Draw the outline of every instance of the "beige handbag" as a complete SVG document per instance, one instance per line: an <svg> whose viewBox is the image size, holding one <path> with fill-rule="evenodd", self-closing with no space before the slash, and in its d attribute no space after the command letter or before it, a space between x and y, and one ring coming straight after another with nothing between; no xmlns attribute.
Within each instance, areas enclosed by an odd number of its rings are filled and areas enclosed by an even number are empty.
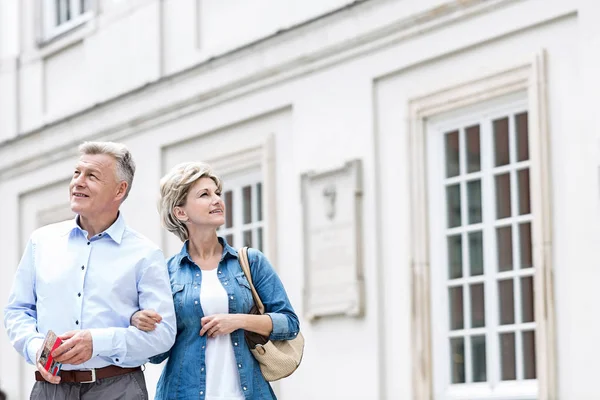
<svg viewBox="0 0 600 400"><path fill-rule="evenodd" d="M298 368L302 359L304 347L304 337L300 331L295 339L287 340L271 340L259 334L253 332L245 331L245 337L251 352L259 364L263 377L268 381L275 381L290 375ZM264 306L254 287L251 275L247 247L243 247L239 252L239 257L240 265L250 285L255 305L250 312L250 314L262 315L265 311Z"/></svg>

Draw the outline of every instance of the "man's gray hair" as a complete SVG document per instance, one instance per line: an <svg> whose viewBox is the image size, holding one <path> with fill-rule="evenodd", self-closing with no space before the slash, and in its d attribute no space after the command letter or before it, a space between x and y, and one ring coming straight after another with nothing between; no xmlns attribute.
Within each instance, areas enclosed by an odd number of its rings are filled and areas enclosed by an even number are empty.
<svg viewBox="0 0 600 400"><path fill-rule="evenodd" d="M125 181L127 184L127 188L123 201L126 199L131 189L135 172L136 166L131 154L127 147L124 144L112 142L85 142L79 146L79 151L81 155L91 155L104 154L112 156L116 162L116 178L118 182Z"/></svg>
<svg viewBox="0 0 600 400"><path fill-rule="evenodd" d="M208 164L200 162L186 162L177 165L166 174L160 181L160 199L158 204L158 208L162 224L168 231L173 233L184 242L188 239L189 235L187 228L184 223L175 216L175 207L184 206L186 201L187 196L192 186L200 179L206 177L212 179L217 186L219 192L222 190L222 183L220 178L213 173L212 169Z"/></svg>

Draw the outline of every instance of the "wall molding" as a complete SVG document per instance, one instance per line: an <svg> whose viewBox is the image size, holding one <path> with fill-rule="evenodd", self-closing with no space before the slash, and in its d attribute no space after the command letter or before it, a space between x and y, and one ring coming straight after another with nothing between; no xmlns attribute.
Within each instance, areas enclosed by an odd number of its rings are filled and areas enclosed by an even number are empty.
<svg viewBox="0 0 600 400"><path fill-rule="evenodd" d="M22 132L16 137L0 144L0 181L43 166L72 154L72 147L85 140L101 139L118 141L150 128L231 100L364 55L412 38L503 7L519 0L450 0L441 5L396 19L386 16L388 22L378 23L375 29L369 27L369 21L382 19L382 4L391 7L395 5L387 0L356 1L339 10L205 61L186 70L166 76L144 86L67 116L47 116L45 125L32 131ZM357 31L348 32L346 25L350 18L356 21ZM331 41L324 43L318 39L326 29ZM36 146L40 139L52 144L49 146ZM265 51L272 55L265 61ZM198 87L205 89L198 93ZM288 51L291 46L295 52Z"/></svg>

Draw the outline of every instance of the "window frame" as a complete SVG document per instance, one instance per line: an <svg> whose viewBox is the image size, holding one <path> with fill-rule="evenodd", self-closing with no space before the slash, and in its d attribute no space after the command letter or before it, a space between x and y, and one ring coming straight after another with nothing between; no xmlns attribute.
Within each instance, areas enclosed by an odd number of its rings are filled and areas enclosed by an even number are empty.
<svg viewBox="0 0 600 400"><path fill-rule="evenodd" d="M42 45L52 41L57 38L85 24L94 18L96 11L96 0L89 0L88 10L81 13L80 10L80 0L68 0L71 4L74 16L70 20L58 25L53 22L56 14L56 0L42 0L41 19L41 31L40 44Z"/></svg>
<svg viewBox="0 0 600 400"><path fill-rule="evenodd" d="M444 399L473 399L514 398L532 400L537 399L538 379L518 379L522 374L521 339L517 338L522 332L536 329L536 321L521 323L520 285L514 285L513 294L515 301L514 313L515 323L500 326L498 319L499 308L498 283L503 280L534 276L535 268L515 269L498 273L497 266L496 235L494 231L499 226L512 226L516 223L531 223L533 218L531 211L523 216L513 212L510 217L499 220L496 215L496 205L494 177L514 170L515 181L511 186L511 204L516 205L517 193L513 190L519 184L516 180L517 171L531 168L531 157L524 161L512 161L507 165L493 166L493 121L509 115L509 121L522 112L528 112L527 95L524 91L430 118L426 122L428 169L431 251L431 319L441 326L432 336L432 357L434 394L444 394ZM457 176L446 178L444 168L439 168L439 160L444 158L444 137L447 132L463 130L474 125L479 125L481 160L480 171L466 173L463 166ZM484 273L475 277L463 274L449 285L447 256L449 231L453 235L473 231L483 232ZM445 189L448 181L459 183L475 180L481 181L482 222L470 224L464 220L459 227L447 228L447 205ZM449 286L470 288L472 282L484 283L485 327L469 328L467 322L470 318L470 291L463 291L463 310L464 328L452 333L449 328ZM515 333L515 364L517 380L501 380L501 361L498 335L503 332ZM471 382L471 352L468 337L484 335L486 339L486 382ZM451 383L449 336L464 338L465 376L466 383ZM462 217L468 207L466 190L461 190ZM468 245L462 240L463 260L469 257ZM515 248L517 235L513 232L511 247ZM516 148L512 145L509 150L516 158ZM466 166L466 162L461 151L460 163ZM464 132L458 135L463 140Z"/></svg>
<svg viewBox="0 0 600 400"><path fill-rule="evenodd" d="M225 237L229 235L233 235L233 241L227 243L237 249L241 247L239 244L243 239L243 233L248 230L252 231L252 247L256 248L263 251L264 247L264 229L265 225L264 212L262 201L262 186L264 181L259 165L251 169L229 175L222 176L224 184L221 197L225 203L225 192L232 192L233 196L231 213L233 221L231 221L231 227L227 227L227 223L218 229L218 235ZM259 209L261 209L261 220L252 219L248 224L243 221L243 189L250 185L252 189L251 200L251 215L254 216L258 214ZM258 229L262 229L261 247L256 246L256 235ZM259 183L261 186L261 199L256 199L256 188ZM248 245L243 242L243 246Z"/></svg>
<svg viewBox="0 0 600 400"><path fill-rule="evenodd" d="M550 144L547 101L546 51L541 49L530 57L495 74L472 80L456 86L443 88L436 92L411 99L408 104L408 129L411 208L411 231L413 239L411 243L411 337L413 398L435 398L433 383L432 345L430 245L427 170L427 120L441 114L514 93L525 92L529 117L530 187L533 261L535 269L534 295L536 322L535 338L536 342L537 391L538 398L553 398L557 397L556 370L555 313L552 271L552 234L550 160ZM487 399L494 397L481 397Z"/></svg>

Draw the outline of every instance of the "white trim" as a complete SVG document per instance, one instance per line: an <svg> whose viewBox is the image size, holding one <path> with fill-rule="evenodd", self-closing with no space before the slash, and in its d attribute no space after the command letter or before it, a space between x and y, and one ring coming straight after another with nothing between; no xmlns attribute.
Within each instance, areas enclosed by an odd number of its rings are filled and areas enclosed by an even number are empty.
<svg viewBox="0 0 600 400"><path fill-rule="evenodd" d="M39 22L42 27L41 33L38 44L40 46L44 46L70 31L81 26L94 18L96 11L96 1L90 0L89 10L82 13L80 11L80 0L68 0L71 5L71 11L72 15L70 19L58 25L54 20L56 11L56 0L41 0L43 8L40 15L41 18Z"/></svg>
<svg viewBox="0 0 600 400"><path fill-rule="evenodd" d="M518 234L515 230L519 223L531 222L532 214L516 215L518 210L513 209L510 217L497 221L495 206L494 185L495 175L508 173L515 179L511 184L511 203L515 208L518 199L516 171L529 166L529 161L516 162L515 125L508 131L513 137L509 142L510 163L505 166L497 167L493 165L494 149L492 123L497 118L507 118L514 121L514 116L527 111L526 92L521 91L513 95L503 96L495 101L481 103L471 109L468 115L461 110L428 119L427 128L429 198L431 202L429 206L431 241L431 266L436 268L431 273L431 317L437 328L432 340L432 361L435 395L443 395L444 399L500 398L537 398L537 382L523 379L522 332L536 330L535 322L521 323L520 284L522 277L533 276L534 268L519 269ZM494 231L499 225L513 228L512 245L514 270L497 273L495 244L496 236ZM444 158L444 132L458 131L460 139L460 171L456 177L449 178L445 177L445 168L440 168L439 160ZM515 334L515 382L501 381L498 333ZM499 325L497 319L499 304L496 288L499 282L506 280L513 282L514 320L511 324ZM481 170L475 173L467 173L465 126L479 125L481 156ZM461 186L461 214L463 218L461 226L450 229L446 228L446 213L445 188L458 182ZM484 257L485 271L483 275L469 276L470 257L468 236L463 235L475 231L483 232L483 249L489 253ZM455 338L463 340L465 383L451 384L449 372L450 351L447 338ZM462 234L462 278L448 280L445 276L448 266L447 237ZM472 378L472 337L484 335L486 339L486 382L474 383ZM467 191L464 186L475 178L482 183L482 222L474 225L463 219L468 217L468 206ZM456 287L462 289L464 327L458 330L448 330L448 308L450 301L447 288ZM485 292L484 299L486 310L484 327L471 328L471 287L472 283L484 283ZM506 387L510 388L509 392L504 393Z"/></svg>
<svg viewBox="0 0 600 400"><path fill-rule="evenodd" d="M551 181L549 175L549 138L547 117L546 66L545 55L543 49L529 61L499 73L413 99L409 103L409 132L412 216L411 227L413 240L411 245L412 323L413 399L433 399L433 375L432 367L430 287L429 220L427 181L427 166L425 128L426 119L461 108L473 106L483 101L493 101L503 96L526 91L528 101L529 125L530 176L532 223L532 244L535 269L536 356L538 395L540 399L555 399L557 395L556 369L555 323L551 257L552 239L551 222Z"/></svg>

